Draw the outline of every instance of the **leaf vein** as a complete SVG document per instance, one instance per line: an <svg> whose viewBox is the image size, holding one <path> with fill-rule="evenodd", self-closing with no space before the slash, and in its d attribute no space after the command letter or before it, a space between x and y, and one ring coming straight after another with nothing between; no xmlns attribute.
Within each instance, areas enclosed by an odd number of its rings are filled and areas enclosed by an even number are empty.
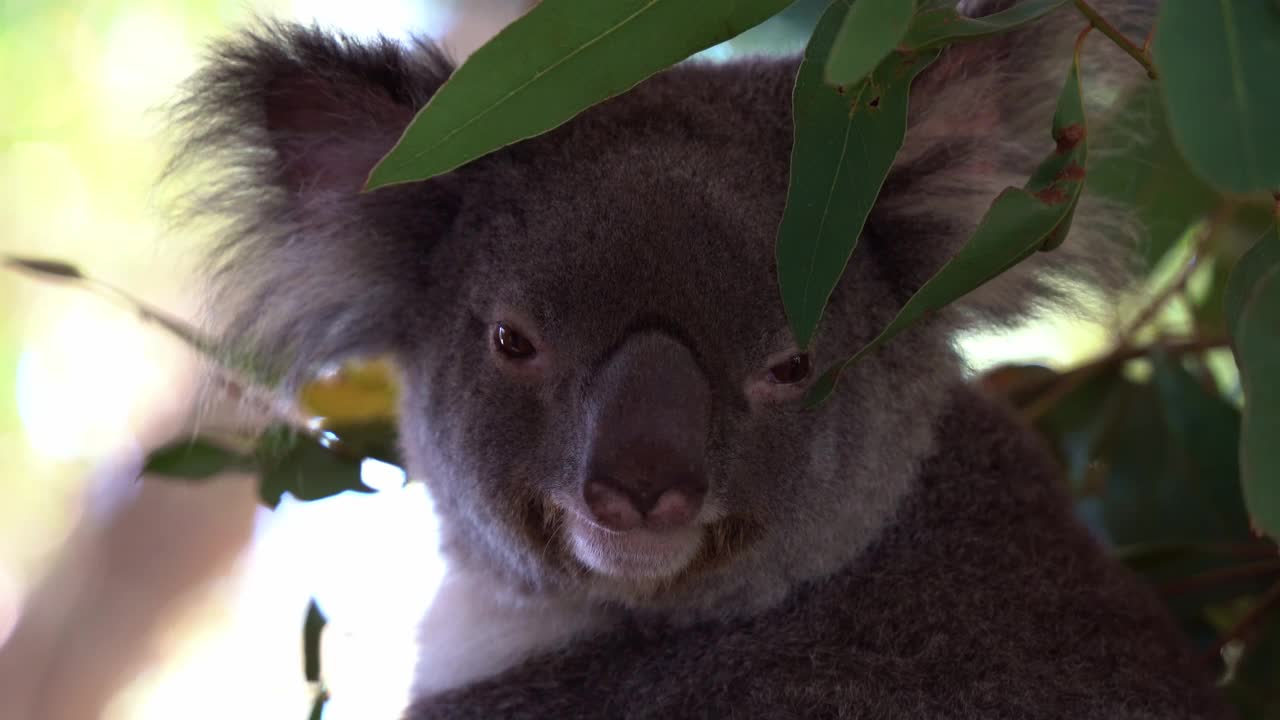
<svg viewBox="0 0 1280 720"><path fill-rule="evenodd" d="M435 143L411 155L414 160L418 160L437 149L452 138L502 105L514 96L587 49L595 45L627 24L649 11L665 0L650 0L645 5L550 65L536 72L525 82L509 91L490 105L444 135Z"/></svg>

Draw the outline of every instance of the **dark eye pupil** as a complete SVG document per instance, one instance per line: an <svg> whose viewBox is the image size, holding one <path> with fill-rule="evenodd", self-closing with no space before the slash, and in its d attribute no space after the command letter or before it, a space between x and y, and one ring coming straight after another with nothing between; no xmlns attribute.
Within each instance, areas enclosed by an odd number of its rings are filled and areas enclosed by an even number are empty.
<svg viewBox="0 0 1280 720"><path fill-rule="evenodd" d="M494 341L497 349L505 355L512 358L521 359L530 357L535 353L535 349L529 341L517 332L506 326L500 324L495 328Z"/></svg>
<svg viewBox="0 0 1280 720"><path fill-rule="evenodd" d="M790 384L802 381L809 375L810 369L809 358L807 354L798 354L792 356L785 361L772 367L769 372L770 381L780 384Z"/></svg>

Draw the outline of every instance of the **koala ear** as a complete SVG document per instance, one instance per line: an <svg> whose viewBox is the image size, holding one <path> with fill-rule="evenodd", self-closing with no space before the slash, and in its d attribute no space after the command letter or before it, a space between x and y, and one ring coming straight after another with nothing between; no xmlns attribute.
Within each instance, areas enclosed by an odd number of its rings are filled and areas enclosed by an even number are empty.
<svg viewBox="0 0 1280 720"><path fill-rule="evenodd" d="M1022 185L1053 146L1050 130L1055 105L1071 63L1073 44L1086 22L1069 5L1023 29L988 40L951 46L913 86L907 137L866 228L867 246L908 297L960 250L1002 188ZM1107 291L1122 287L1130 276L1130 245L1134 234L1123 215L1086 195L1077 210L1069 239L1052 253L1039 253L955 304L952 317L960 322L1012 324L1048 304L1079 309L1081 286ZM1088 102L1100 90L1114 91L1145 78L1140 67L1097 33L1084 44L1081 73ZM1137 0L1102 0L1096 5L1112 20L1141 38L1150 25L1154 3ZM958 9L971 16L985 15L1015 4L1007 0L965 0ZM1102 111L1093 102L1089 116L1096 121Z"/></svg>
<svg viewBox="0 0 1280 720"><path fill-rule="evenodd" d="M386 39L364 42L294 25L265 23L217 46L171 113L181 144L167 175L181 175L180 221L213 221L220 240L212 259L215 269L209 304L214 323L229 342L264 356L288 377L347 354L384 352L397 341L395 291L399 277L410 283L433 239L447 232L458 203L447 179L362 194L361 189L370 170L393 145L407 123L447 78L452 68L435 48L424 43L406 47Z"/></svg>
<svg viewBox="0 0 1280 720"><path fill-rule="evenodd" d="M238 154L259 154L266 172L258 179L292 192L357 192L375 163L391 148L401 131L450 74L450 64L435 47L421 42L410 49L384 38L367 43L305 27L282 24L265 24L215 48L210 61L191 83L187 99L178 106L178 119L189 134L188 143Z"/></svg>

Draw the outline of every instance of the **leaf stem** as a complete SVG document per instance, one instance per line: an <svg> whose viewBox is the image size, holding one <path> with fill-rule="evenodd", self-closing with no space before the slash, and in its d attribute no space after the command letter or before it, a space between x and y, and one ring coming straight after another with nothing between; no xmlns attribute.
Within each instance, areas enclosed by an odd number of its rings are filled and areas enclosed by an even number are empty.
<svg viewBox="0 0 1280 720"><path fill-rule="evenodd" d="M227 355L219 351L218 343L187 322L153 306L106 282L85 274L69 263L3 254L0 258L0 266L32 274L41 279L65 282L132 311L142 322L155 325L196 351L210 362L213 378L228 396L268 416L285 422L308 434L315 435L316 431L290 400L281 396L264 377L261 370L246 365L234 366Z"/></svg>
<svg viewBox="0 0 1280 720"><path fill-rule="evenodd" d="M1151 80L1158 80L1158 72L1154 64L1148 47L1138 47L1102 16L1091 6L1087 0L1074 0L1075 7L1090 21L1092 26L1096 28L1108 37L1118 46L1143 66Z"/></svg>
<svg viewBox="0 0 1280 720"><path fill-rule="evenodd" d="M1164 597L1170 597L1199 589L1233 581L1271 574L1280 573L1280 559L1269 559L1208 572L1157 585L1157 589Z"/></svg>

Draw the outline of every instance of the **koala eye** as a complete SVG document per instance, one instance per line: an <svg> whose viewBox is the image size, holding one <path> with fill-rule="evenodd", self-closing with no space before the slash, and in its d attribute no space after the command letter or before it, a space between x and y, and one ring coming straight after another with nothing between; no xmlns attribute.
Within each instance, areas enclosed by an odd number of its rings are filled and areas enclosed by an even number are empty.
<svg viewBox="0 0 1280 720"><path fill-rule="evenodd" d="M509 326L499 323L495 328L493 335L493 341L497 350L504 355L514 360L527 360L536 354L536 349L529 340Z"/></svg>
<svg viewBox="0 0 1280 720"><path fill-rule="evenodd" d="M769 380L776 384L792 384L804 381L810 374L810 361L807 353L801 353L792 356L782 362L771 367L768 374Z"/></svg>

